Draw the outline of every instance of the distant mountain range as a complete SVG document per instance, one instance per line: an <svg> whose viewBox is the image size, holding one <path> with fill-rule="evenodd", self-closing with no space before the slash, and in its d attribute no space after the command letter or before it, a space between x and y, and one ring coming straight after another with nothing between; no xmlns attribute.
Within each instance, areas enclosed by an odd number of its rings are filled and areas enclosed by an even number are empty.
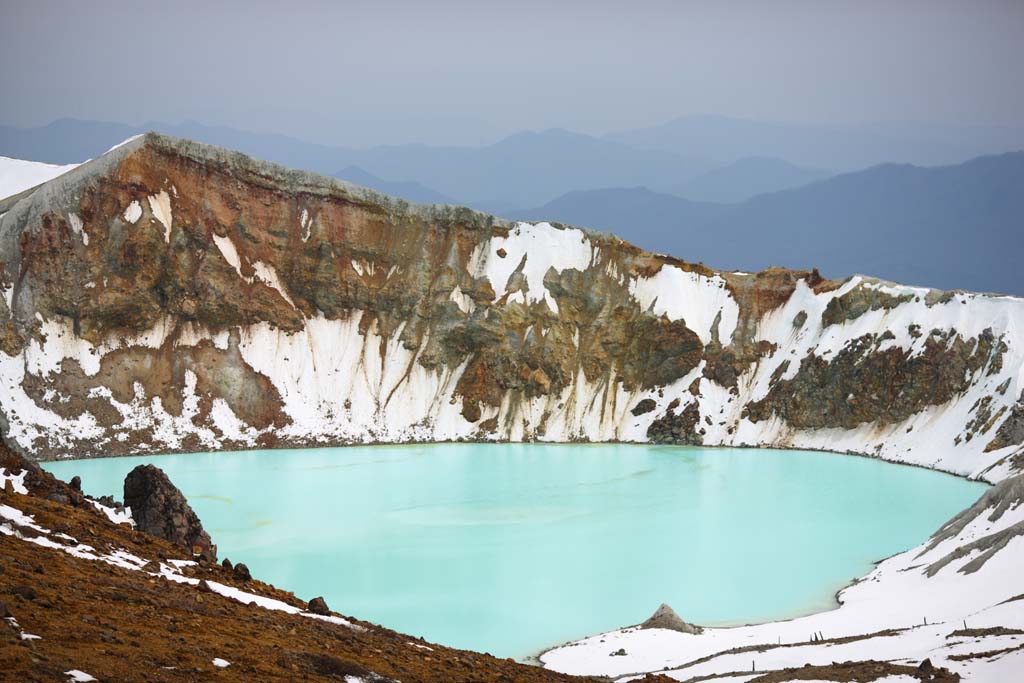
<svg viewBox="0 0 1024 683"><path fill-rule="evenodd" d="M494 144L477 148L416 145L383 146L366 149L347 149L314 144L279 135L259 134L189 122L179 124L149 123L137 127L64 118L41 128L27 129L0 126L0 155L51 163L73 163L98 156L120 141L150 129L229 148L287 166L329 174L353 165L379 178L411 180L464 204L496 206L526 206L540 204L572 190L606 186L680 184L715 167L719 164L664 151L639 149L613 141L557 129L514 134Z"/></svg>
<svg viewBox="0 0 1024 683"><path fill-rule="evenodd" d="M447 147L412 144L355 149L322 145L280 135L250 132L187 121L176 124L152 122L137 126L65 118L39 128L0 127L0 155L58 164L76 163L97 156L126 138L151 129L233 149L287 166L329 174L353 167L386 182L415 183L431 197L436 195L500 215L514 208L542 205L570 191L609 187L645 187L697 201L740 202L762 193L792 188L827 177L836 171L850 171L889 161L930 165L959 163L979 155L1024 149L1024 128L958 127L905 124L878 124L859 126L815 125L747 121L718 116L688 116L657 126L595 137L559 129L518 133L483 147Z"/></svg>
<svg viewBox="0 0 1024 683"><path fill-rule="evenodd" d="M861 125L803 124L753 121L713 115L695 115L683 117L655 126L611 133L604 138L639 148L647 148L728 162L751 156L778 158L797 165L849 171L887 162L910 163L921 165L945 165L958 163L980 155L1024 149L1024 127L943 126L912 123L881 123Z"/></svg>
<svg viewBox="0 0 1024 683"><path fill-rule="evenodd" d="M752 271L775 265L797 268L819 267L827 277L863 273L910 284L1024 295L1024 283L1017 268L1024 259L1024 151L978 158L958 165L932 168L887 164L837 176L794 189L764 194L735 205L695 202L642 188L594 190L569 193L539 208L514 212L511 217L526 220L554 220L611 231L643 247L722 268Z"/></svg>
<svg viewBox="0 0 1024 683"><path fill-rule="evenodd" d="M373 189L388 195L401 198L413 202L429 204L458 204L457 200L440 193L415 181L390 181L382 179L356 166L350 166L333 174L336 177L361 186Z"/></svg>
<svg viewBox="0 0 1024 683"><path fill-rule="evenodd" d="M653 189L696 201L708 201L726 203L735 203L743 201L759 194L797 187L832 176L835 172L823 169L802 167L780 159L764 157L747 157L709 171L679 185L663 187L654 186Z"/></svg>

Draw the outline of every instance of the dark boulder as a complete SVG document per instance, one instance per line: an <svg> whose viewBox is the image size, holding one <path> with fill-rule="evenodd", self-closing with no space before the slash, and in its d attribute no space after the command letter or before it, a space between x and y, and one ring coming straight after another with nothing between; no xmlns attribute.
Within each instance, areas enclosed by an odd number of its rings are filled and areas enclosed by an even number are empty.
<svg viewBox="0 0 1024 683"><path fill-rule="evenodd" d="M133 518L139 530L164 539L187 550L194 555L198 555L212 561L216 561L216 548L184 496L163 471L153 465L139 465L128 474L124 483L124 504L131 509Z"/></svg>
<svg viewBox="0 0 1024 683"><path fill-rule="evenodd" d="M307 611L313 614L324 616L330 615L330 611L323 597L316 597L309 601Z"/></svg>
<svg viewBox="0 0 1024 683"><path fill-rule="evenodd" d="M233 568L233 575L235 579L243 582L251 580L251 574L247 566L243 563L236 563Z"/></svg>

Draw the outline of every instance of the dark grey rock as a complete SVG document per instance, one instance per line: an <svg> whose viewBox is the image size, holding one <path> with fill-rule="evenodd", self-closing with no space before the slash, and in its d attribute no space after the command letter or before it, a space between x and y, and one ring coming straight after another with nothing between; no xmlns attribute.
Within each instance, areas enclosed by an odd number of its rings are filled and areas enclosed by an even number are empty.
<svg viewBox="0 0 1024 683"><path fill-rule="evenodd" d="M216 561L216 548L184 496L163 471L153 465L139 465L128 474L124 483L124 504L132 510L132 516L139 530L164 539L187 550L194 555L199 555L211 561Z"/></svg>
<svg viewBox="0 0 1024 683"><path fill-rule="evenodd" d="M656 402L650 398L645 398L638 402L636 406L631 411L631 415L637 416L651 412L656 408Z"/></svg>

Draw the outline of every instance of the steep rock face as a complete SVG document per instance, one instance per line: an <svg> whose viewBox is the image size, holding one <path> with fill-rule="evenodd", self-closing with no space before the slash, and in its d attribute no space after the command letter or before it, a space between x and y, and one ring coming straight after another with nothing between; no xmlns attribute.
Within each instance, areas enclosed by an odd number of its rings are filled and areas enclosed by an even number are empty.
<svg viewBox="0 0 1024 683"><path fill-rule="evenodd" d="M150 133L0 206L0 414L14 443L36 458L187 450L384 441L478 439L611 440L790 446L856 451L999 480L1021 465L1021 430L1012 427L1024 354L1018 349L1024 302L1014 298L928 291L866 279L825 280L816 272L773 269L755 274L721 272L638 249L614 237L560 225L512 223L464 209L414 206L340 181L286 169L204 145Z"/></svg>
<svg viewBox="0 0 1024 683"><path fill-rule="evenodd" d="M201 555L212 562L216 560L216 548L183 494L169 479L163 471L152 465L139 465L126 476L124 483L124 504L132 510L132 515L138 529L168 541L194 554Z"/></svg>

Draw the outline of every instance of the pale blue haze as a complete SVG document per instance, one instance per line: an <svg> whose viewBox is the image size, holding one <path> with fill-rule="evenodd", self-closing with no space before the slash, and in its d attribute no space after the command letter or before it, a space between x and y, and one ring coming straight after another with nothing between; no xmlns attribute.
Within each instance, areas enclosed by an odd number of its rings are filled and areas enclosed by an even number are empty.
<svg viewBox="0 0 1024 683"><path fill-rule="evenodd" d="M466 445L384 446L138 457L47 463L45 468L64 479L80 474L87 494L121 496L124 475L139 463L156 463L184 491L219 548L220 556L247 563L255 575L306 598L324 595L332 609L436 642L520 658L566 640L643 621L662 601L670 604L685 618L704 625L733 624L788 617L833 606L835 591L872 568L872 562L914 546L982 493L984 485L931 471L862 458L812 452L611 445Z"/></svg>

